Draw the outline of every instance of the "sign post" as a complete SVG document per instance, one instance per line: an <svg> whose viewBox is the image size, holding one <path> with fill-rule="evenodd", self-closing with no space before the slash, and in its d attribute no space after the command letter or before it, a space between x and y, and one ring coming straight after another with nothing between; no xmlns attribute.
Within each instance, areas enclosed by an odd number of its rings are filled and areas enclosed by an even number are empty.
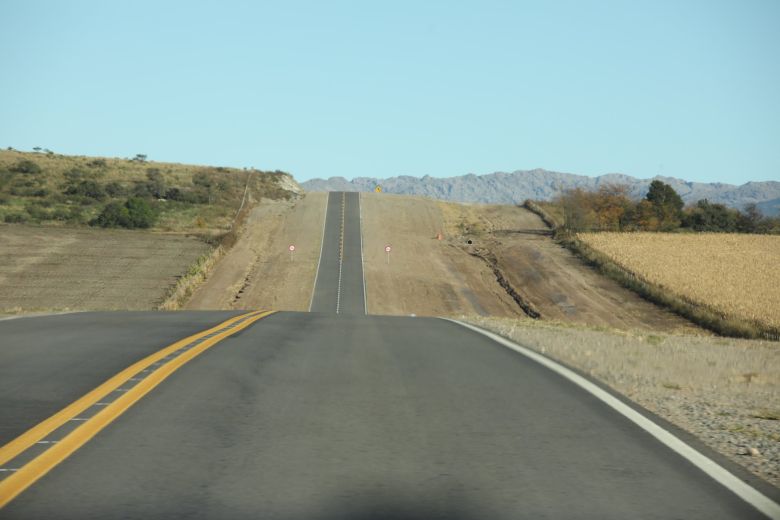
<svg viewBox="0 0 780 520"><path fill-rule="evenodd" d="M294 257L295 245L290 244L288 248L290 252L290 259L292 263L294 261Z"/></svg>
<svg viewBox="0 0 780 520"><path fill-rule="evenodd" d="M392 249L390 245L386 245L384 249L386 253L386 261L389 266L390 260L390 253Z"/></svg>

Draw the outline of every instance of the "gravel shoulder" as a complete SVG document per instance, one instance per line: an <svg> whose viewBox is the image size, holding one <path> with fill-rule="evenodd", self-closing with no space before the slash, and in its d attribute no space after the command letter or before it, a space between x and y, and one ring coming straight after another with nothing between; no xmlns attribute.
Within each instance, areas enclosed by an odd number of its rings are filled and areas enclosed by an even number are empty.
<svg viewBox="0 0 780 520"><path fill-rule="evenodd" d="M778 343L715 337L701 337L636 331L598 330L575 326L534 321L476 317L462 317L466 321L493 331L590 375L649 410L694 435L707 445L776 486L780 488L780 349Z"/></svg>

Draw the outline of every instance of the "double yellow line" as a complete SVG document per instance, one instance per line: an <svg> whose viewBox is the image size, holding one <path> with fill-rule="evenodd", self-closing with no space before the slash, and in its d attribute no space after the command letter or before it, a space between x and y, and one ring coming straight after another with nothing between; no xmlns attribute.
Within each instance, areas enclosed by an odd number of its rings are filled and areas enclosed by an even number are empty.
<svg viewBox="0 0 780 520"><path fill-rule="evenodd" d="M179 368L222 340L273 313L256 311L234 317L212 328L198 333L176 342L126 368L71 404L0 448L0 467L13 460L41 441L71 420L82 420L79 415L99 404L114 392L122 392L117 398L109 402L90 418L83 420L83 424L62 438L51 442L50 447L20 468L10 468L11 474L0 482L0 509L78 449ZM137 381L127 392L121 386ZM136 376L145 371L150 372L139 380Z"/></svg>

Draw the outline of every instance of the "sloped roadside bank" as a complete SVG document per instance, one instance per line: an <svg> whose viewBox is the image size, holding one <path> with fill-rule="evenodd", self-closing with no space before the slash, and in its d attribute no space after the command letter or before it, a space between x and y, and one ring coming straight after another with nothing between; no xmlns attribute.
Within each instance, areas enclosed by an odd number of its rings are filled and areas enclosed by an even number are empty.
<svg viewBox="0 0 780 520"><path fill-rule="evenodd" d="M648 301L717 334L738 338L780 340L780 330L764 323L721 312L700 301L692 300L650 281L613 261L608 255L590 245L578 235L562 228L557 219L535 202L526 199L523 207L537 214L553 232L557 242L585 263L594 268L603 275Z"/></svg>
<svg viewBox="0 0 780 520"><path fill-rule="evenodd" d="M777 343L726 338L655 334L640 332L605 331L536 321L478 317L463 317L465 321L490 330L590 375L647 409L695 436L707 445L775 486L780 487L780 356Z"/></svg>

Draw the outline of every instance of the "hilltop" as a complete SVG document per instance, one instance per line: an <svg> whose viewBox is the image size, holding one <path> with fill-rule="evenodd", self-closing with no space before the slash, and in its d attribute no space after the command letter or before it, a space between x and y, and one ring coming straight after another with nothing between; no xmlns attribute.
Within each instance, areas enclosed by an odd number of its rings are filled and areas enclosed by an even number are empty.
<svg viewBox="0 0 780 520"><path fill-rule="evenodd" d="M242 202L249 204L262 199L285 200L296 196L302 190L288 173L149 161L142 155L129 159L60 155L50 152L24 152L3 149L0 153L0 220L9 223L26 223L78 227L92 223L109 207L120 213L119 217L125 218L123 207L129 202L147 211L152 217L135 225L124 225L121 218L110 221L102 220L103 227L149 227L160 231L193 232L203 235L221 234L230 228Z"/></svg>
<svg viewBox="0 0 780 520"><path fill-rule="evenodd" d="M471 202L497 204L518 204L527 199L540 200L551 200L563 190L577 188L595 190L605 184L621 184L629 186L631 195L637 198L644 196L652 180L658 179L672 186L688 204L703 199L741 209L746 204L755 202L766 215L780 215L780 181L749 182L739 186L721 183L706 183L692 182L670 177L656 177L652 179L641 179L621 174L610 174L594 177L537 169L525 171L519 170L511 173L499 172L483 175L471 174L445 178L400 176L383 179L368 177L359 177L350 181L342 177L332 177L328 179L312 179L301 184L307 191L373 191L378 184L384 191L397 194L418 195L456 202Z"/></svg>

